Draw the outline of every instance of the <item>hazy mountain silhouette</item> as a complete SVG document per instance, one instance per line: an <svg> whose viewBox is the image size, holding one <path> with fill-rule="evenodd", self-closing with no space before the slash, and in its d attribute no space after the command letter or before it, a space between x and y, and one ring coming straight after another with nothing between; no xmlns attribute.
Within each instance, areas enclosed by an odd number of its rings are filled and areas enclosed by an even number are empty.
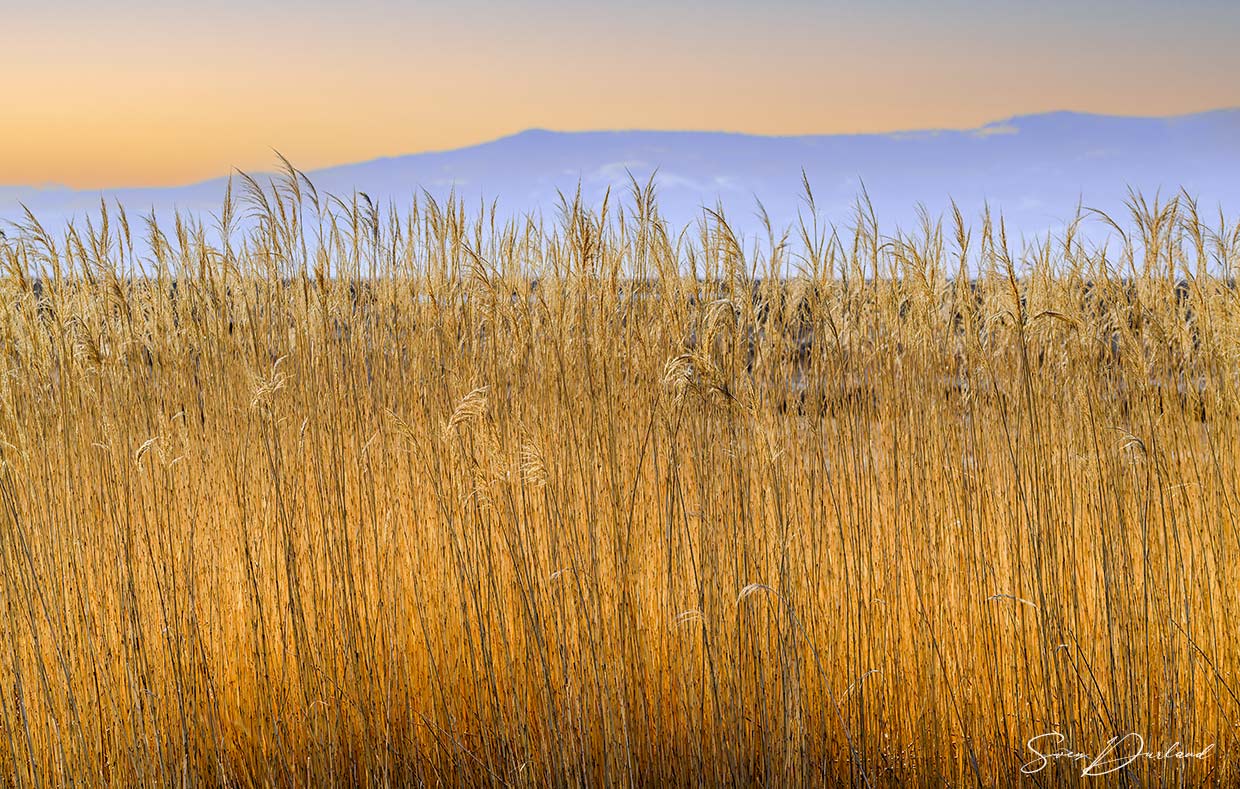
<svg viewBox="0 0 1240 789"><path fill-rule="evenodd" d="M1183 188L1199 199L1203 215L1216 217L1220 206L1230 221L1240 215L1240 108L1167 118L1133 118L1062 112L1017 117L969 130L938 130L880 134L773 137L711 132L618 131L571 133L531 130L472 147L387 158L309 172L318 189L344 196L362 190L379 202L405 207L422 188L441 199L452 189L472 207L495 199L503 216L540 211L547 220L556 217L559 189L571 194L580 182L584 197L597 206L608 187L625 189L630 172L642 182L654 171L662 213L677 225L703 217L702 206L721 204L737 228L750 235L758 232L758 198L776 225L790 224L804 207L801 174L804 169L814 192L822 221L848 226L863 182L885 229L915 227L919 202L937 217L953 197L969 219L977 216L986 202L1004 214L1011 239L1062 229L1078 203L1121 214L1128 188L1169 196ZM124 204L131 214L155 212L164 218L175 207L192 211L218 211L227 179L222 178L182 187L77 191L62 188L0 187L0 221L19 218L23 202L48 226L97 212L100 194Z"/></svg>

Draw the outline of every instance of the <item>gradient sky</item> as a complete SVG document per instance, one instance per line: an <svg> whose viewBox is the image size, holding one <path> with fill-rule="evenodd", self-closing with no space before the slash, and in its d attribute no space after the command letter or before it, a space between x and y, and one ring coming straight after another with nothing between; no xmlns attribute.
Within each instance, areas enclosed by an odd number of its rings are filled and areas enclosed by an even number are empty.
<svg viewBox="0 0 1240 789"><path fill-rule="evenodd" d="M276 148L306 169L385 156L473 144L531 127L565 130L632 128L723 130L770 134L825 133L968 127L1014 115L1057 109L1156 116L1240 105L1240 3L1233 0L1012 0L916 2L909 0L736 2L611 2L440 0L401 3L382 0L220 0L210 3L181 0L45 1L7 8L0 26L0 184L63 184L83 188L186 183L241 169L269 169Z"/></svg>

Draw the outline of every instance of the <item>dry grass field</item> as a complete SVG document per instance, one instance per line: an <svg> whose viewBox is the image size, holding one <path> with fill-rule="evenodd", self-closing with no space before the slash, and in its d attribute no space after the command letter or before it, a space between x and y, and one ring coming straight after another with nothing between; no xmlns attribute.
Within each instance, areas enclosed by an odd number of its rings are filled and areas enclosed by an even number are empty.
<svg viewBox="0 0 1240 789"><path fill-rule="evenodd" d="M1133 203L1131 217L1081 217L1113 235L1105 252L1074 234L1016 245L995 217L951 218L899 233L876 224L865 204L833 229L807 199L803 222L788 233L739 241L711 211L696 228L667 228L648 185L589 208L571 198L541 222L497 224L490 209L420 200L398 211L320 195L292 169L271 186L243 180L219 213L159 227L111 208L69 231L28 221L0 243L0 630L0 777L17 785L760 785L764 786L1233 785L1240 783L1240 301L1229 274L1240 261L1240 236L1230 224L1202 219L1189 199ZM1113 736L1140 734L1146 753L1104 777L1082 778L1082 759L1036 759L1029 738L1059 731L1064 747L1096 755Z"/></svg>

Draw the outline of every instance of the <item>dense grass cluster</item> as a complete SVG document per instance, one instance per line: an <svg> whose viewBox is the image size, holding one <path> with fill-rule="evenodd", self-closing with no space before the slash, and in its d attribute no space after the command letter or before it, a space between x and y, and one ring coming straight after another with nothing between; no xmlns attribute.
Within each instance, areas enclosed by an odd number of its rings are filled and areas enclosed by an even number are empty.
<svg viewBox="0 0 1240 789"><path fill-rule="evenodd" d="M1096 753L1112 735L1139 732L1149 750L1215 748L1205 759L1139 761L1110 780L1227 785L1239 783L1240 645L1240 311L1229 271L1240 259L1240 235L1200 220L1190 200L1134 205L1103 249L1070 232L1012 248L998 220L955 218L887 236L864 206L838 230L818 217L808 191L803 221L789 233L739 242L716 213L682 232L661 222L649 186L593 210L567 199L555 219L498 224L490 211L422 199L402 212L319 195L292 169L267 187L248 180L218 216L134 227L115 209L69 231L46 231L32 218L2 241L0 352L0 774L6 782L111 784L936 785L1016 784L1033 735L1061 731L1068 745ZM1062 760L1029 779L1044 784L1072 780L1083 765Z"/></svg>

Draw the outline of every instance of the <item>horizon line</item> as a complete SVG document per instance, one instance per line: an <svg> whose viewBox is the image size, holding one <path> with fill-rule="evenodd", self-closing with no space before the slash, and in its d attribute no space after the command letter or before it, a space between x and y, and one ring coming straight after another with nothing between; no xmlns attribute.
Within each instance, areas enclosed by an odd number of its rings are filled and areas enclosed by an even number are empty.
<svg viewBox="0 0 1240 789"><path fill-rule="evenodd" d="M307 174L418 156L453 153L498 143L533 133L556 135L653 134L712 135L777 140L860 137L887 137L908 135L976 132L1021 120L1057 116L1072 116L1092 118L1143 121L1167 121L1230 112L1240 112L1240 105L1214 107L1198 111L1157 115L1091 112L1084 110L1060 109L1011 115L973 126L900 128L881 131L768 134L721 129L626 127L580 129L556 129L538 126L528 127L473 143L444 148L430 148L337 163L303 171ZM80 189L62 183L46 182L40 184L0 182L0 190L20 189L102 195L114 191L178 189L200 186L229 179L239 174L252 175L271 175L274 171L248 171L232 166L227 173L203 179L165 184L132 184ZM270 147L277 161L282 157L278 149Z"/></svg>

